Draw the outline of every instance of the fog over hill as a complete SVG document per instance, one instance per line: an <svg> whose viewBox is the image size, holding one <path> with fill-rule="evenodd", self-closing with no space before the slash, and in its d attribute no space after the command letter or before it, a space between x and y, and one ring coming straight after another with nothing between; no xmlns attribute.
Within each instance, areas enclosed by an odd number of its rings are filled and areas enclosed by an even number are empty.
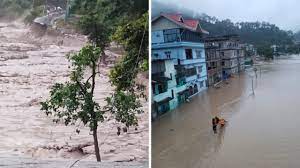
<svg viewBox="0 0 300 168"><path fill-rule="evenodd" d="M222 20L214 16L210 16L206 14L201 11L197 11L184 7L171 3L167 4L157 0L153 0L152 3L152 18L159 15L160 12L171 13L178 13L182 14L185 18L192 18L200 20L201 26L205 29L210 32L210 36L224 35L229 34L236 34L240 35L242 41L247 43L251 43L255 45L290 44L291 44L294 38L294 34L292 31L288 31L280 29L277 25L269 23L264 21L258 22L259 21L253 22L242 21L240 22L234 22L229 19L224 19Z"/></svg>
<svg viewBox="0 0 300 168"><path fill-rule="evenodd" d="M183 6L186 8L213 16L217 17L218 19L223 20L228 18L234 22L243 22L245 21L250 22L263 21L275 24L281 29L288 31L289 30L296 32L300 30L300 17L299 12L300 1L296 0L284 0L286 1L278 0L241 0L202 0L198 1L190 0L167 0L169 1L161 0L153 0L159 2L168 3L167 6L172 6L173 3L179 6Z"/></svg>

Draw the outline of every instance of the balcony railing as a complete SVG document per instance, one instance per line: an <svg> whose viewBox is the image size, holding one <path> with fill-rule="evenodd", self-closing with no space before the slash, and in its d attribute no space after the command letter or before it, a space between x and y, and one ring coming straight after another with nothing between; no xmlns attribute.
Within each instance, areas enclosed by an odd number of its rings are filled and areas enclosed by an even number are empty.
<svg viewBox="0 0 300 168"><path fill-rule="evenodd" d="M203 58L196 58L194 59L190 59L180 60L180 64L182 65L186 65L191 64L201 63L205 62L205 59Z"/></svg>
<svg viewBox="0 0 300 168"><path fill-rule="evenodd" d="M175 28L177 29L167 29L162 31L163 38L158 42L156 43L161 43L180 42L199 42L204 43L204 41L201 33L198 33L194 32L184 29L179 29ZM156 34L158 33L156 32L155 32Z"/></svg>
<svg viewBox="0 0 300 168"><path fill-rule="evenodd" d="M163 74L154 74L156 75L152 75L152 81L160 83L165 83L169 81L169 80L173 80L172 79L171 73L170 76L167 76Z"/></svg>

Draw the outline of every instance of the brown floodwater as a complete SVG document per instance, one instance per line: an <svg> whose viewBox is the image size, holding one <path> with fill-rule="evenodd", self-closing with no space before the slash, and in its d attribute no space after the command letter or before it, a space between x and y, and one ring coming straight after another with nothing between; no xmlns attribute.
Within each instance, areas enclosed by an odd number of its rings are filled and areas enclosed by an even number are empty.
<svg viewBox="0 0 300 168"><path fill-rule="evenodd" d="M74 159L95 160L93 145L87 147L80 151L69 152L69 148L84 144L89 144L93 142L92 135L88 128L79 123L74 126L64 126L64 124L56 124L52 122L52 118L45 115L40 109L39 102L48 98L50 88L54 83L67 81L70 70L68 68L70 65L65 56L67 54L71 52L78 51L87 42L86 37L80 35L68 34L60 36L47 35L40 37L36 37L32 29L18 22L6 23L0 23L0 157L32 157L38 159ZM139 122L139 126L137 132L133 128L117 137L117 126L120 126L113 119L99 125L98 138L99 136L100 149L103 161L147 161L148 157L148 119L147 104L144 100L143 105L145 113L138 116ZM104 99L111 94L113 89L109 83L109 79L107 75L101 75L96 78L97 85L95 91L96 96L95 100L101 105L104 105ZM103 67L100 72L107 73L110 69ZM77 126L81 129L80 135L75 132ZM63 40L63 45L57 44Z"/></svg>
<svg viewBox="0 0 300 168"><path fill-rule="evenodd" d="M261 73L258 71L256 80L253 70L249 69L243 74L235 77L231 79L228 85L224 84L218 89L210 88L197 96L189 103L183 105L154 122L152 128L152 166L155 168L164 168L168 167L177 168L221 168L225 167L234 168L261 168L270 167L274 168L291 167L295 168L300 166L300 145L299 141L300 137L299 131L300 111L300 56L291 56L286 59L278 59L261 66ZM216 115L228 120L227 126L222 129L218 129L218 133L214 134L211 127L211 118ZM252 93L252 88L251 79L254 75L254 96Z"/></svg>

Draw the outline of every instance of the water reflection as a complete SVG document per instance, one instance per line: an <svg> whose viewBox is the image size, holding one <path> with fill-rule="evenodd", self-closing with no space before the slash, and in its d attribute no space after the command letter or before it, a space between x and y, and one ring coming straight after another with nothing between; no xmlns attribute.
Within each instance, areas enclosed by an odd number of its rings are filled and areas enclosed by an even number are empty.
<svg viewBox="0 0 300 168"><path fill-rule="evenodd" d="M292 56L291 59L281 59L270 62L262 66L261 72L255 80L255 95L252 95L251 80L249 73L242 75L231 80L229 85L224 85L219 89L210 89L196 97L189 103L183 105L176 110L167 114L157 121L153 123L152 132L153 143L152 152L152 166L156 168L163 168L167 167L180 168L196 168L200 167L207 168L217 168L221 167L240 168L261 168L270 167L274 168L291 167L300 167L300 163L298 157L300 154L300 146L299 142L300 136L298 123L300 122L299 113L300 106L299 102L300 82L300 56ZM229 121L224 130L218 130L218 134L214 134L211 125L211 118L217 115ZM173 132L168 131L172 128Z"/></svg>
<svg viewBox="0 0 300 168"><path fill-rule="evenodd" d="M223 84L220 89L211 88L192 99L190 103L184 104L174 111L168 113L152 124L153 126L152 132L153 156L153 167L200 167L199 163L208 161L206 158L212 158L221 147L225 136L225 126L222 130L218 130L218 134L213 133L211 122L212 117L218 116L227 120L229 119L239 106L238 102L249 94L248 81L249 80L246 75L243 74L231 79L230 84ZM181 162L174 162L174 160L182 160L183 156L185 156L189 158Z"/></svg>
<svg viewBox="0 0 300 168"><path fill-rule="evenodd" d="M217 134L217 142L213 145L215 145L215 150L213 151L218 152L222 145L224 140L224 136L226 128L226 126L222 127L219 127Z"/></svg>

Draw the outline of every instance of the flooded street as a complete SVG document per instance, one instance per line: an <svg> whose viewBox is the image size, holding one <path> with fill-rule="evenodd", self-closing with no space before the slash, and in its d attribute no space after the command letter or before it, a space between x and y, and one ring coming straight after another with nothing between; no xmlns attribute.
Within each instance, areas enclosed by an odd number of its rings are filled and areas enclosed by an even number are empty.
<svg viewBox="0 0 300 168"><path fill-rule="evenodd" d="M69 72L68 66L70 65L65 57L66 53L77 51L87 42L86 38L80 35L74 36L70 35L66 36L54 36L34 37L29 28L19 23L0 23L0 116L1 120L0 125L0 157L30 157L40 159L72 159L85 158L82 160L95 160L93 145L89 145L81 151L68 151L68 148L82 144L93 143L93 138L88 128L78 124L81 129L80 135L75 132L76 126L70 126L67 127L62 124L56 124L52 122L52 118L46 116L40 109L39 102L48 98L50 88L54 83L67 81ZM99 125L99 129L100 149L103 161L146 161L148 158L148 122L147 102L143 102L145 113L138 116L140 123L137 131L130 129L128 133L117 136L117 124L112 120ZM109 79L107 75L102 75L97 78L96 95L96 100L100 105L104 105L104 100L111 92L113 88L109 85ZM103 69L103 72L108 72L108 69ZM64 45L57 45L62 41Z"/></svg>
<svg viewBox="0 0 300 168"><path fill-rule="evenodd" d="M258 70L257 80L254 81L255 95L252 94L250 75L254 72L250 70L241 75L231 79L228 85L224 84L218 89L211 88L195 97L192 101L181 106L177 109L165 115L153 123L152 130L152 166L156 168L163 168L167 167L178 168L186 167L187 168L221 168L225 167L234 168L261 168L270 167L274 168L291 167L295 168L300 166L300 162L298 158L300 154L300 145L299 141L300 137L298 124L300 120L299 114L300 110L300 106L299 102L300 98L300 56L294 56L287 59L275 60L261 67L261 75ZM217 115L229 121L228 125L214 134L211 127L211 117Z"/></svg>

